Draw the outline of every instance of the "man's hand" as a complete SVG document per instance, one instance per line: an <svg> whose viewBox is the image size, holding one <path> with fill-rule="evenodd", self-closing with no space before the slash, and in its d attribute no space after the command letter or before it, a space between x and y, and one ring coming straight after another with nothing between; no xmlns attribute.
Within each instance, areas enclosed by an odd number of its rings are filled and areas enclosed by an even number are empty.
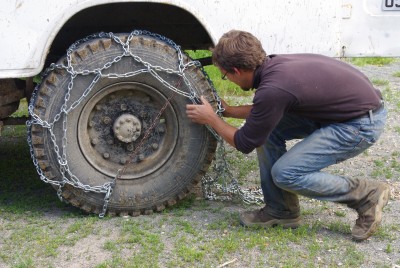
<svg viewBox="0 0 400 268"><path fill-rule="evenodd" d="M206 124L211 125L211 122L213 122L217 116L212 107L206 99L202 96L200 98L202 104L196 105L198 104L190 104L186 105L186 113L187 115L192 121L193 122L201 124Z"/></svg>
<svg viewBox="0 0 400 268"><path fill-rule="evenodd" d="M201 124L206 124L213 128L221 137L234 147L235 147L234 140L234 135L237 130L235 127L231 126L221 119L214 111L212 107L202 95L201 97L202 104L197 105L195 104L190 104L186 105L186 111L187 115L193 122Z"/></svg>

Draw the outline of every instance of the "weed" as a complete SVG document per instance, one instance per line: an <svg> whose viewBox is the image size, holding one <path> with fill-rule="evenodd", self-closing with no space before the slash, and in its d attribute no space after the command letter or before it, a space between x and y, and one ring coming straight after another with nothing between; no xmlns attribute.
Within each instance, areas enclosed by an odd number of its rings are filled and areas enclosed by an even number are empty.
<svg viewBox="0 0 400 268"><path fill-rule="evenodd" d="M225 118L224 120L229 124L237 128L241 127L243 125L244 121L244 119L230 118Z"/></svg>
<svg viewBox="0 0 400 268"><path fill-rule="evenodd" d="M388 252L388 254L393 252L393 250L391 244L389 244L391 243L387 244L385 251L387 254Z"/></svg>
<svg viewBox="0 0 400 268"><path fill-rule="evenodd" d="M235 167L241 167L237 169L234 170L238 172L237 177L237 179L241 182L243 182L243 178L247 176L252 173L257 175L258 177L259 171L258 166L258 162L257 158L249 158L248 155L243 154L240 152L236 150L232 152L233 156L228 158L228 162L230 166Z"/></svg>
<svg viewBox="0 0 400 268"><path fill-rule="evenodd" d="M395 224L388 224L379 227L374 235L376 237L381 239L385 239L389 241L394 241L399 238L395 235L394 234L399 232L400 230L400 229L399 225Z"/></svg>
<svg viewBox="0 0 400 268"><path fill-rule="evenodd" d="M254 92L248 91L243 91L240 87L233 83L227 80L221 80L221 74L218 68L214 66L210 65L203 68L213 82L214 86L217 90L218 94L223 98L227 96L252 96ZM211 56L211 52L206 50L199 50L195 51L186 51L192 59L197 59L205 57Z"/></svg>
<svg viewBox="0 0 400 268"><path fill-rule="evenodd" d="M393 90L389 85L382 90L382 94L384 98L384 100L393 104L393 111L396 112L400 112L400 91L398 90Z"/></svg>
<svg viewBox="0 0 400 268"><path fill-rule="evenodd" d="M393 178L394 171L395 172L399 172L400 170L400 165L397 160L395 156L391 159L386 158L388 157L384 157L383 159L379 160L374 160L374 168L371 174L372 177L386 177L384 178L389 179Z"/></svg>
<svg viewBox="0 0 400 268"><path fill-rule="evenodd" d="M311 207L313 208L308 208L302 209L301 213L303 216L312 215L313 215L319 212L320 211L322 211L317 207Z"/></svg>
<svg viewBox="0 0 400 268"><path fill-rule="evenodd" d="M224 217L215 220L208 225L208 229L211 230L225 230L236 223L238 218L237 213L223 213Z"/></svg>
<svg viewBox="0 0 400 268"><path fill-rule="evenodd" d="M178 218L174 220L174 222L177 226L177 227L180 231L184 231L186 233L194 235L197 233L196 229L190 222Z"/></svg>
<svg viewBox="0 0 400 268"><path fill-rule="evenodd" d="M27 117L29 115L28 110L28 104L26 98L24 98L20 100L19 106L18 110L13 113L11 117Z"/></svg>
<svg viewBox="0 0 400 268"><path fill-rule="evenodd" d="M23 256L24 257L19 256L16 261L15 265L13 265L13 268L31 268L35 267L34 264L34 263L31 257L27 257Z"/></svg>
<svg viewBox="0 0 400 268"><path fill-rule="evenodd" d="M117 244L115 242L111 241L107 241L107 243L106 241L103 247L106 250L116 252L118 249Z"/></svg>
<svg viewBox="0 0 400 268"><path fill-rule="evenodd" d="M366 57L364 58L354 58L350 59L350 62L355 65L358 66L372 65L379 66L387 65L392 63L396 60L394 58L378 57Z"/></svg>
<svg viewBox="0 0 400 268"><path fill-rule="evenodd" d="M192 245L192 246L187 245L185 244L179 243L178 247L177 248L177 256L182 258L185 262L190 263L196 263L200 261L204 258L205 252L200 249L199 249Z"/></svg>
<svg viewBox="0 0 400 268"><path fill-rule="evenodd" d="M333 221L328 224L328 229L335 232L345 233L349 234L351 233L351 229L349 224L344 223L340 221Z"/></svg>
<svg viewBox="0 0 400 268"><path fill-rule="evenodd" d="M379 86L385 86L389 85L389 81L388 80L378 79L372 79L371 81L374 85Z"/></svg>
<svg viewBox="0 0 400 268"><path fill-rule="evenodd" d="M236 232L231 232L221 237L221 236L214 240L213 241L213 245L216 250L217 250L218 254L218 255L222 256L225 254L234 252L240 248L241 247L241 243L240 239L237 239L238 233Z"/></svg>
<svg viewBox="0 0 400 268"><path fill-rule="evenodd" d="M339 217L345 217L346 215L347 214L343 211L335 211L334 214Z"/></svg>
<svg viewBox="0 0 400 268"><path fill-rule="evenodd" d="M363 253L357 250L355 246L353 244L345 248L345 261L344 265L349 266L347 267L352 267L361 266L359 265L363 263L365 257Z"/></svg>

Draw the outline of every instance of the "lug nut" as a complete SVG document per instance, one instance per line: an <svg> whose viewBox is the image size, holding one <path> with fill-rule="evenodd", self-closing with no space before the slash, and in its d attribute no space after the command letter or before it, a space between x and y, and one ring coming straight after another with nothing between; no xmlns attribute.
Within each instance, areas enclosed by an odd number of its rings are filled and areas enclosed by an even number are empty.
<svg viewBox="0 0 400 268"><path fill-rule="evenodd" d="M106 159L108 159L110 157L109 153L103 153L103 157Z"/></svg>
<svg viewBox="0 0 400 268"><path fill-rule="evenodd" d="M144 154L140 154L138 157L139 161L143 161L145 158Z"/></svg>
<svg viewBox="0 0 400 268"><path fill-rule="evenodd" d="M106 124L110 124L111 122L111 118L107 116L103 117L103 123Z"/></svg>
<svg viewBox="0 0 400 268"><path fill-rule="evenodd" d="M92 121L89 122L89 127L92 127L96 124Z"/></svg>
<svg viewBox="0 0 400 268"><path fill-rule="evenodd" d="M91 141L92 145L96 145L98 143L98 139L96 138L92 138Z"/></svg>
<svg viewBox="0 0 400 268"><path fill-rule="evenodd" d="M154 143L153 142L152 147L154 150L158 149L158 144L157 143Z"/></svg>
<svg viewBox="0 0 400 268"><path fill-rule="evenodd" d="M125 104L121 104L120 107L122 111L128 110L127 109L127 105Z"/></svg>
<svg viewBox="0 0 400 268"><path fill-rule="evenodd" d="M127 150L129 151L133 151L134 147L132 143L129 143L127 146Z"/></svg>

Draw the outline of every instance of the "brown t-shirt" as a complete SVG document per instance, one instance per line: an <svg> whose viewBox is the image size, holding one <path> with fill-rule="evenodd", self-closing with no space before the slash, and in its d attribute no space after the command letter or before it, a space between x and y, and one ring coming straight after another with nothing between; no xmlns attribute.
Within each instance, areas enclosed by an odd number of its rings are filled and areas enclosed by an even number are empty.
<svg viewBox="0 0 400 268"><path fill-rule="evenodd" d="M341 122L361 116L380 105L381 93L371 83L365 75L350 65L337 59L315 54L289 54L287 55L270 55L264 63L255 70L253 86L256 90L253 102L253 106L244 126L236 132L234 139L237 149L244 153L248 153L264 143L266 139L281 119L285 113L295 114L322 123Z"/></svg>

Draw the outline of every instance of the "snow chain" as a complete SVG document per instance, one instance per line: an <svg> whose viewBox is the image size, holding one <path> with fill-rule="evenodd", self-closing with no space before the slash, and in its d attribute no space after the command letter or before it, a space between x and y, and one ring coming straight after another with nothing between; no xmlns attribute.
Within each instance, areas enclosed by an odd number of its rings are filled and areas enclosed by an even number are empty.
<svg viewBox="0 0 400 268"><path fill-rule="evenodd" d="M34 104L39 85L35 89L28 107L31 120L27 121L28 141L33 162L41 180L57 187L57 195L63 202L62 193L63 187L67 184L85 191L105 194L103 209L98 217L105 217L110 198L117 179L122 175L125 169L120 169L112 181L98 186L84 185L69 169L66 152L67 140L66 135L68 114L80 104L87 96L100 78L111 78L131 77L145 72L149 73L166 87L171 90L173 94L177 93L190 99L195 105L199 98L185 75L185 70L192 65L200 68L211 86L213 95L217 101L217 108L216 112L220 117L224 111L221 100L211 80L198 61L191 61L184 65L182 50L173 41L163 36L146 31L135 30L130 33L126 41L122 42L120 38L112 33L101 33L91 35L72 44L67 51L67 65L61 64L51 64L42 74L42 79L55 69L63 69L69 73L71 77L60 112L50 121L43 121L34 112ZM253 191L242 189L231 173L226 158L224 142L213 129L207 126L208 129L218 141L217 149L212 168L202 179L202 185L204 198L210 200L231 200L237 196L246 203L263 203L262 195L260 190ZM98 38L109 38L121 46L124 50L123 54L106 63L103 67L92 70L73 70L71 54L80 44ZM166 69L159 66L153 66L130 51L130 42L134 36L146 35L166 43L177 51L179 62L178 70ZM35 157L31 137L32 125L39 125L44 128L48 129L59 164L59 170L62 175L62 181L49 179L40 168L38 161ZM136 61L142 63L145 68L123 74L112 73L106 74L102 73L123 58L121 57L131 57ZM84 91L81 97L68 107L67 105L74 82L75 78L81 75L95 75L94 79ZM176 74L189 88L190 92L180 91L177 85L171 85L156 72L164 72ZM63 135L60 148L57 143L53 128L55 123L62 120L63 125ZM165 106L169 104L169 99ZM163 112L162 108L159 115Z"/></svg>

